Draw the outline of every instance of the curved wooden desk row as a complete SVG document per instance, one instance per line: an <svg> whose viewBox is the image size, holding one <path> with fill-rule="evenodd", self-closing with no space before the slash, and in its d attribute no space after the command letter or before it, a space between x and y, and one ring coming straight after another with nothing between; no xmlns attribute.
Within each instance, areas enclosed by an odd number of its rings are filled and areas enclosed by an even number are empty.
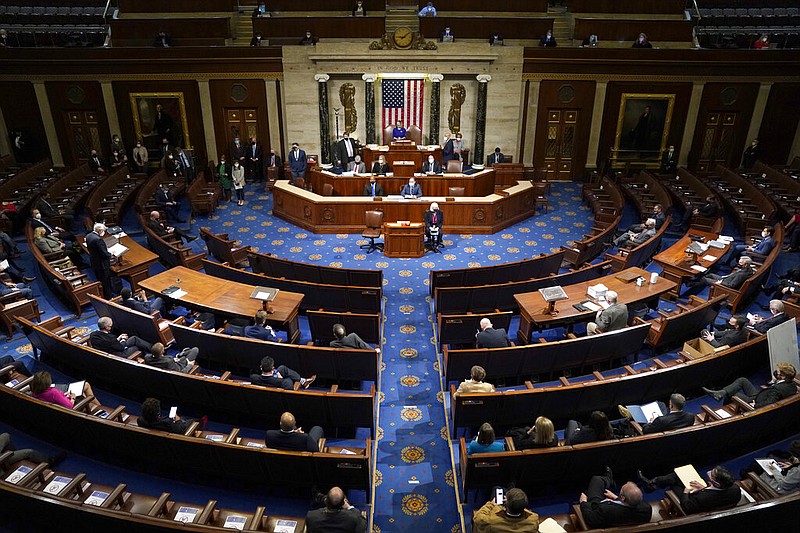
<svg viewBox="0 0 800 533"><path fill-rule="evenodd" d="M306 426L319 425L329 428L342 427L374 427L374 385L369 393L338 392L336 385L329 391L293 391L252 385L245 381L231 380L229 371L220 379L210 375L188 374L155 368L136 361L112 355L75 342L23 319L28 338L35 347L43 352L54 365L70 370L100 385L106 385L116 393L140 400L155 394L163 402L169 402L193 413L210 415L212 418L266 427L278 420L283 412L290 411Z"/></svg>
<svg viewBox="0 0 800 533"><path fill-rule="evenodd" d="M168 175L164 169L160 169L151 176L139 189L135 197L134 206L137 212L149 218L149 211L161 209L155 201L154 195L156 191L162 183L166 183L173 197L176 198L185 192L186 187L184 178L177 178ZM162 219L166 220L164 213L162 213Z"/></svg>
<svg viewBox="0 0 800 533"><path fill-rule="evenodd" d="M51 470L46 462L39 465L24 461L9 466L9 472L13 472L20 466L26 466L32 470L16 484L0 480L1 507L5 525L19 531L35 529L42 531L56 529L123 532L192 531L228 531L234 522L241 524L245 531L273 532L278 520L296 522L296 532L303 532L305 525L304 518L267 514L265 506L259 506L252 512L216 508L217 500L211 500L204 504L175 501L167 491L158 496L128 492L126 483L111 486L89 481L84 473L74 474ZM108 495L100 506L86 502L97 491ZM181 510L194 516L190 522L184 522L178 514Z"/></svg>
<svg viewBox="0 0 800 533"><path fill-rule="evenodd" d="M491 194L485 197L456 197L449 201L443 196L425 197L413 200L381 198L377 200L367 197L325 197L290 185L288 181L278 181L273 189L274 199L273 214L309 231L317 233L361 233L365 227L365 212L369 210L384 211L384 221L408 220L414 222L422 222L424 212L436 200L445 217L444 232L459 233L492 234L534 215L535 195L533 183L525 181L507 189L500 194Z"/></svg>
<svg viewBox="0 0 800 533"><path fill-rule="evenodd" d="M618 479L633 479L637 469L646 466L649 471L668 471L676 465L689 463L698 465L729 459L787 437L796 432L796 425L786 422L800 416L800 395L796 394L771 406L755 410L748 410L749 404L731 403L724 410L732 416L722 419L714 410L706 408L692 427L648 435L568 446L496 453L467 455L464 438L460 439L460 461L464 490L507 484L514 481L518 487L534 486L542 479L548 480L548 485L564 486L582 482L601 465L610 465Z"/></svg>
<svg viewBox="0 0 800 533"><path fill-rule="evenodd" d="M561 245L565 261L575 267L579 267L595 259L606 249L605 244L611 240L621 220L624 206L624 199L621 191L615 183L605 176L599 184L584 184L583 189L583 197L592 210L595 216L594 225L588 234L584 234L583 239L574 241L570 246Z"/></svg>
<svg viewBox="0 0 800 533"><path fill-rule="evenodd" d="M395 172L384 176L375 176L386 195L398 195L412 174L425 196L454 196L448 192L450 187L460 187L465 190L461 196L474 197L486 196L495 192L495 170L491 168L480 171L473 174L455 174L427 175L419 173L419 167L415 166L408 172L402 172L400 166L394 166ZM307 172L307 179L311 186L311 191L322 192L326 184L331 185L334 196L357 196L364 197L364 188L370 181L370 173L358 174L347 173L340 175L314 167ZM519 172L517 179L513 183L523 180L523 172Z"/></svg>
<svg viewBox="0 0 800 533"><path fill-rule="evenodd" d="M127 168L123 168L108 177L92 190L86 203L87 212L95 222L102 222L109 226L119 225L122 219L122 211L125 205L130 203L138 190L148 179L147 174L132 174Z"/></svg>
<svg viewBox="0 0 800 533"><path fill-rule="evenodd" d="M641 171L631 178L623 178L622 183L624 192L631 200L639 212L640 216L643 220L649 216L655 204L660 204L662 207L662 213L669 214L672 207L672 199L669 193L663 184L648 172Z"/></svg>
<svg viewBox="0 0 800 533"><path fill-rule="evenodd" d="M755 176L754 180L757 185L768 192L776 202L785 220L794 213L794 209L800 207L800 181L796 181L787 174L770 166L759 160L752 166L752 172Z"/></svg>
<svg viewBox="0 0 800 533"><path fill-rule="evenodd" d="M451 387L451 418L454 427L476 427L487 421L497 428L530 424L533 418L540 415L556 420L582 417L594 410L615 409L617 405L652 401L665 398L674 392L688 392L705 385L727 383L740 376L747 375L769 364L767 342L761 337L731 349L722 351L701 359L686 358L672 365L663 364L658 358L652 359L652 364L643 370L636 370L627 365L611 378L595 373L587 381L586 376L570 379L561 377L561 384L536 388L526 385L527 389L490 393L454 395L455 387Z"/></svg>
<svg viewBox="0 0 800 533"><path fill-rule="evenodd" d="M71 410L34 399L25 392L29 379L12 388L0 387L0 408L5 413L4 422L17 427L25 427L27 432L40 438L62 443L66 448L126 467L135 465L155 470L161 475L168 475L214 485L223 479L240 481L260 486L330 487L335 485L369 492L371 485L371 446L368 438L362 453L353 455L327 452L316 453L284 451L265 448L263 440L239 437L239 429L235 428L228 434L211 433L197 430L195 422L187 431L187 436L140 428L136 423L136 417L126 414L122 405L115 408L102 406L110 415L105 419L77 409ZM270 427L277 427L278 418L273 418ZM148 454L146 450L159 450ZM350 414L342 413L341 418ZM306 424L299 416L300 423Z"/></svg>
<svg viewBox="0 0 800 533"><path fill-rule="evenodd" d="M454 287L476 287L485 285L524 281L532 279L546 277L557 274L564 256L563 250L549 254L544 254L520 261L482 267L445 270L431 270L429 287L430 293L434 297L437 288Z"/></svg>
<svg viewBox="0 0 800 533"><path fill-rule="evenodd" d="M774 219L777 209L775 202L752 183L743 177L718 164L713 171L697 177L709 187L713 189L737 222L740 232L745 236L749 230L759 230Z"/></svg>
<svg viewBox="0 0 800 533"><path fill-rule="evenodd" d="M258 273L275 278L283 278L290 280L341 286L347 286L377 288L383 288L383 270L371 270L329 267L324 265L315 265L278 257L249 250L247 255L253 273Z"/></svg>

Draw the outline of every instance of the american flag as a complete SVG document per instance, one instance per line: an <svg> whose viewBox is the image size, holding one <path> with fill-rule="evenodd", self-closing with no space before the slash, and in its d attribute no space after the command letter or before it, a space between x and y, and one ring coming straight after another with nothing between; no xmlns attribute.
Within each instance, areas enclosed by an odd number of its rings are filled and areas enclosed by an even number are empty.
<svg viewBox="0 0 800 533"><path fill-rule="evenodd" d="M406 127L414 125L422 129L423 103L423 97L424 79L383 79L382 84L382 129L396 124L398 120Z"/></svg>

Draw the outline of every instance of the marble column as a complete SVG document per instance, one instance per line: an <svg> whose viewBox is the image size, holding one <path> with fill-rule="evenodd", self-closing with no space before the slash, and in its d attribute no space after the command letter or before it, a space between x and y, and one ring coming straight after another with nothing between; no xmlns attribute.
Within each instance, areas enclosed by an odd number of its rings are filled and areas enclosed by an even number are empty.
<svg viewBox="0 0 800 533"><path fill-rule="evenodd" d="M484 163L484 152L487 106L488 83L491 79L491 76L487 74L481 74L476 77L478 84L477 112L476 115L475 138L474 149L472 155L472 162L483 165Z"/></svg>
<svg viewBox="0 0 800 533"><path fill-rule="evenodd" d="M117 134L121 135L121 130L119 120L117 113L112 84L111 81L102 81L100 82L109 129L112 135ZM127 142L127 146L135 145L135 140L132 139Z"/></svg>
<svg viewBox="0 0 800 533"><path fill-rule="evenodd" d="M375 102L374 83L378 77L374 74L363 74L362 78L365 82L365 117L366 139L366 144L372 144L376 143L375 119Z"/></svg>
<svg viewBox="0 0 800 533"><path fill-rule="evenodd" d="M762 82L760 85L756 101L753 108L753 112L750 123L747 136L747 143L750 143L752 140L757 138L762 125L763 117L767 102L773 83L771 82Z"/></svg>
<svg viewBox="0 0 800 533"><path fill-rule="evenodd" d="M602 125L602 121L608 81L596 81L595 94L592 113L591 125L589 141L587 153L586 168L597 168L598 154L601 153L605 155L608 147L599 147L600 136Z"/></svg>
<svg viewBox="0 0 800 533"><path fill-rule="evenodd" d="M40 81L33 82L35 92L39 106L40 115L44 126L51 159L53 166L58 167L64 166L64 161L56 130L55 129L51 109L44 82Z"/></svg>
<svg viewBox="0 0 800 533"><path fill-rule="evenodd" d="M0 109L0 154L12 154L12 149L11 144L9 136L9 131L2 112L2 109Z"/></svg>
<svg viewBox="0 0 800 533"><path fill-rule="evenodd" d="M428 144L430 145L439 144L440 118L440 110L441 106L440 99L440 83L443 79L443 75L439 74L430 74L429 77L432 83L431 89L430 110L430 127Z"/></svg>
<svg viewBox="0 0 800 533"><path fill-rule="evenodd" d="M213 107L211 102L210 85L208 80L197 80L200 99L202 115L205 121L211 121L203 124L204 136L204 140L206 148L206 160L211 161L218 162L218 155L216 139L216 134L213 122ZM260 138L258 142L263 142Z"/></svg>
<svg viewBox="0 0 800 533"><path fill-rule="evenodd" d="M328 85L327 83L330 78L329 74L317 74L313 77L318 83L319 107L320 143L321 150L320 157L320 162L327 163L331 163L331 149L330 126L328 98Z"/></svg>
<svg viewBox="0 0 800 533"><path fill-rule="evenodd" d="M683 166L687 165L697 125L700 104L704 88L705 82L699 81L695 81L693 84L686 121L680 147L676 147L678 150L678 165Z"/></svg>

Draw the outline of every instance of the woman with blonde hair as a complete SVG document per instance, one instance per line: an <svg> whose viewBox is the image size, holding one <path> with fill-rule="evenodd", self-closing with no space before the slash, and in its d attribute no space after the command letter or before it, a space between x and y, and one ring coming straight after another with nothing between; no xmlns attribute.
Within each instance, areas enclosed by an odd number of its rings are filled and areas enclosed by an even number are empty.
<svg viewBox="0 0 800 533"><path fill-rule="evenodd" d="M558 446L558 439L555 433L553 422L549 419L540 415L531 427L524 427L514 428L508 431L507 436L512 437L516 449L527 449L553 447Z"/></svg>
<svg viewBox="0 0 800 533"><path fill-rule="evenodd" d="M72 248L68 248L66 244L53 235L46 235L47 229L41 226L34 229L34 243L43 254L63 253L72 260L73 265L80 269L86 267L79 252Z"/></svg>

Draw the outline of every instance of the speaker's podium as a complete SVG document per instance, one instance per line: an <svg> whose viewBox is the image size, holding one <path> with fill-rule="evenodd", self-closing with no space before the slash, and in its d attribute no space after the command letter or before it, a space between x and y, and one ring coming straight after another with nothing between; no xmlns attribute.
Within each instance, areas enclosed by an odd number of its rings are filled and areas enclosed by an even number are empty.
<svg viewBox="0 0 800 533"><path fill-rule="evenodd" d="M416 258L424 256L424 223L401 221L396 222L388 222L384 223L383 231L384 235L384 253L385 257Z"/></svg>

